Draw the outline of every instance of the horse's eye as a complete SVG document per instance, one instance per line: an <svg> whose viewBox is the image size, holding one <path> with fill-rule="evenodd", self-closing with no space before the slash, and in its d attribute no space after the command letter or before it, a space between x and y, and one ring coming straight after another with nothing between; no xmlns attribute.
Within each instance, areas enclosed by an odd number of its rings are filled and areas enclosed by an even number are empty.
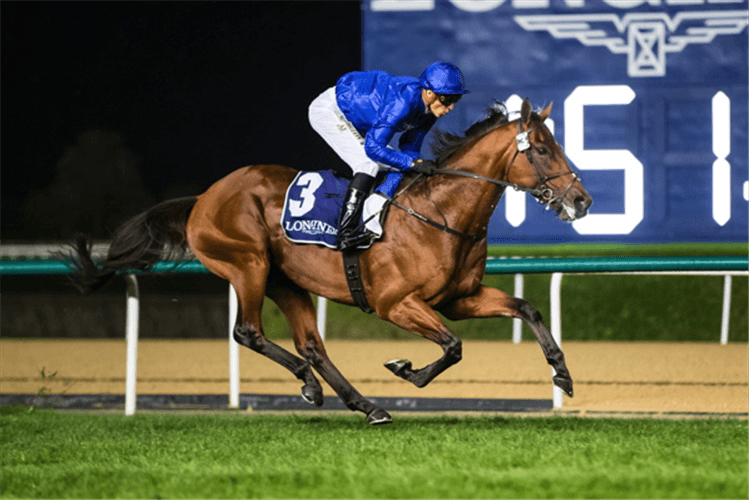
<svg viewBox="0 0 749 500"><path fill-rule="evenodd" d="M537 152L542 155L547 155L549 152L548 148L544 146L540 146L537 148Z"/></svg>

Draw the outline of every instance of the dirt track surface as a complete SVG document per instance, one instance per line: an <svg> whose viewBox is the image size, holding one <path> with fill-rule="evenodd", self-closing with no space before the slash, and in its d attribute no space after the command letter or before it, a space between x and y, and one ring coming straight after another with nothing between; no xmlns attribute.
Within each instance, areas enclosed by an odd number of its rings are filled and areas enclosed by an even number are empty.
<svg viewBox="0 0 749 500"><path fill-rule="evenodd" d="M564 410L619 412L678 412L745 413L749 410L749 351L746 344L668 343L608 343L566 342L563 348L575 385L575 398L564 398ZM524 343L464 341L462 362L450 368L425 388L419 389L391 374L381 365L392 359L408 358L418 368L436 359L442 353L438 347L425 340L388 342L332 341L326 343L331 360L364 396L535 399L551 399L551 369L545 362L539 346L533 340ZM0 394L37 394L43 388L47 394L125 394L126 348L124 340L0 340ZM137 390L139 394L227 394L229 389L228 374L228 342L219 340L164 341L142 340L139 345ZM240 347L241 392L247 394L299 394L301 383L277 364ZM333 391L323 383L326 396L334 396ZM291 341L278 342L293 351Z"/></svg>

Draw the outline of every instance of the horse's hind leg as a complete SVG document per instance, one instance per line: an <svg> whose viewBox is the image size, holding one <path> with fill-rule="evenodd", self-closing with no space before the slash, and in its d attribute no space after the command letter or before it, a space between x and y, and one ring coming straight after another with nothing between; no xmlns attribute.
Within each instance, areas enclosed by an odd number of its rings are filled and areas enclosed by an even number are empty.
<svg viewBox="0 0 749 500"><path fill-rule="evenodd" d="M241 312L234 330L234 339L239 343L265 356L291 371L296 377L304 382L301 393L302 398L307 402L316 406L322 406L324 400L322 387L317 380L306 361L292 354L266 338L261 331L252 326L250 322L243 321Z"/></svg>
<svg viewBox="0 0 749 500"><path fill-rule="evenodd" d="M521 318L531 329L539 344L548 363L554 368L555 372L553 379L554 384L563 390L568 396L573 397L572 380L565 361L564 354L543 322L541 315L535 307L525 300L513 297L497 289L481 286L474 295L454 300L440 311L449 319L456 320L474 318L499 317Z"/></svg>
<svg viewBox="0 0 749 500"><path fill-rule="evenodd" d="M389 423L393 420L386 411L367 400L352 386L331 361L328 356L316 326L316 315L315 308L309 293L296 285L280 272L272 273L266 293L278 306L287 318L294 337L296 349L335 391L347 407L354 411L359 411L367 415L367 420L370 424L375 425Z"/></svg>
<svg viewBox="0 0 749 500"><path fill-rule="evenodd" d="M296 377L304 382L301 395L309 403L319 406L323 405L323 393L322 388L309 366L308 362L289 352L266 338L262 330L261 317L265 283L259 283L257 278L265 279L264 273L253 274L251 281L243 280L233 284L238 296L239 311L236 324L233 331L234 339L240 344L278 363L293 373Z"/></svg>

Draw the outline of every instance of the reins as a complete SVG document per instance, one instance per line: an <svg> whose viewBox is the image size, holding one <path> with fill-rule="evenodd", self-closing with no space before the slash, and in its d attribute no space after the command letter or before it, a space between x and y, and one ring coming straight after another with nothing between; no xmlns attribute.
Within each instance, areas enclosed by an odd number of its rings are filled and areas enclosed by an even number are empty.
<svg viewBox="0 0 749 500"><path fill-rule="evenodd" d="M426 223L431 226L455 236L474 241L480 240L484 236L473 236L451 228L446 224L441 224L419 213L414 210L399 203L396 199L411 188L417 182L426 177L424 174L419 174L405 187L399 190L392 198L388 196L382 211L385 212L390 204L406 212L410 215ZM362 222L363 225L376 215L375 213L368 219ZM380 195L385 196L382 192Z"/></svg>
<svg viewBox="0 0 749 500"><path fill-rule="evenodd" d="M460 231L451 228L445 224L441 224L426 217L410 208L406 207L398 202L394 199L390 199L387 203L391 204L405 211L409 214L426 223L449 234L473 241L477 241L483 238L483 236L477 235L469 235Z"/></svg>
<svg viewBox="0 0 749 500"><path fill-rule="evenodd" d="M520 152L524 152L533 168L534 173L540 182L539 188L521 186L515 183L464 171L449 169L435 169L433 173L460 176L486 181L499 186L512 188L517 191L529 193L549 208L550 204L564 198L577 180L579 180L579 176L572 170L550 176L543 176L539 174L534 164L529 135L533 128L523 131L520 121L517 121L518 133L516 137L517 148L507 169L508 174ZM451 228L446 224L441 224L396 201L398 197L409 189L418 181L427 176L423 174L418 174L411 183L387 200L385 208L391 204L426 223L449 234L473 241L477 241L483 238L483 235L470 235ZM561 195L554 197L552 189L546 185L549 181L566 175L572 175L572 180Z"/></svg>
<svg viewBox="0 0 749 500"><path fill-rule="evenodd" d="M489 182L504 187L511 187L517 191L521 191L529 193L535 196L542 196L542 190L517 185L517 184L488 177L468 172L448 169L435 169L434 174L446 174L466 177Z"/></svg>

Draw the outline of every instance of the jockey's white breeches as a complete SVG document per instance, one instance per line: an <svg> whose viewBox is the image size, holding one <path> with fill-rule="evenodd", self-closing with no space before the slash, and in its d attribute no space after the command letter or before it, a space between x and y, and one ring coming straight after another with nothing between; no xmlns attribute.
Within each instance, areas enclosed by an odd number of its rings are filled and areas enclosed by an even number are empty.
<svg viewBox="0 0 749 500"><path fill-rule="evenodd" d="M338 106L336 96L335 87L331 87L316 98L309 106L309 120L312 127L340 157L344 161L350 166L354 174L363 173L375 177L380 169L393 170L388 166L371 160L365 153L364 140L353 125L344 115ZM386 198L380 194L376 193L367 198L364 205L364 218L367 228L380 237L383 232L379 217Z"/></svg>
<svg viewBox="0 0 749 500"><path fill-rule="evenodd" d="M335 87L331 87L320 95L310 104L308 116L312 127L338 155L345 162L350 166L354 173L365 173L371 176L376 176L381 167L390 171L390 167L371 160L366 154L364 148L365 139L361 136L354 126L344 115L337 104Z"/></svg>

